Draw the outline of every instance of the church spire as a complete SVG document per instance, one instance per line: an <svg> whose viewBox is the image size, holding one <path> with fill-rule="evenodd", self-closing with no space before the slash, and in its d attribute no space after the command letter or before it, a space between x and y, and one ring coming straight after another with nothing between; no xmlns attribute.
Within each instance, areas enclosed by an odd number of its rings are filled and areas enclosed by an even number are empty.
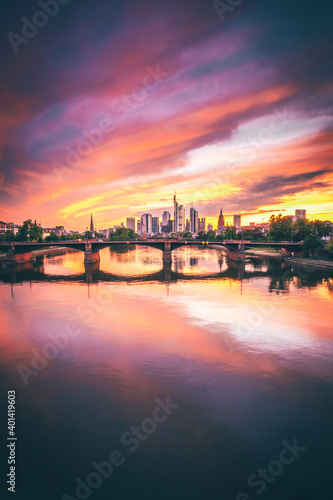
<svg viewBox="0 0 333 500"><path fill-rule="evenodd" d="M222 210L222 206L221 208L220 213L218 220L218 229L222 229L224 227L225 223L223 214Z"/></svg>
<svg viewBox="0 0 333 500"><path fill-rule="evenodd" d="M93 219L92 212L91 215L90 230L92 232L94 232L94 228Z"/></svg>

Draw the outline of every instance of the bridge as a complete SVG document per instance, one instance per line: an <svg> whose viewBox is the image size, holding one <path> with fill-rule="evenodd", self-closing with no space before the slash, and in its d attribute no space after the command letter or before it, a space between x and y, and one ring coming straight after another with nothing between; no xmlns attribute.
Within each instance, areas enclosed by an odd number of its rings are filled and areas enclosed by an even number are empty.
<svg viewBox="0 0 333 500"><path fill-rule="evenodd" d="M53 247L61 247L75 249L84 252L84 263L87 265L95 263L100 261L99 251L105 247L115 248L121 245L127 245L146 246L156 248L163 252L163 262L166 263L172 262L172 251L178 248L186 246L188 247L200 245L202 249L207 247L224 250L228 253L229 260L241 261L245 259L245 249L258 246L280 248L285 255L291 255L292 251L296 256L303 256L300 246L302 242L261 242L236 240L216 241L201 241L193 239L183 238L154 238L150 239L122 240L93 239L89 240L74 240L48 243L44 242L0 242L0 251L7 253L7 263L12 264L34 260L35 257L32 252L36 250Z"/></svg>

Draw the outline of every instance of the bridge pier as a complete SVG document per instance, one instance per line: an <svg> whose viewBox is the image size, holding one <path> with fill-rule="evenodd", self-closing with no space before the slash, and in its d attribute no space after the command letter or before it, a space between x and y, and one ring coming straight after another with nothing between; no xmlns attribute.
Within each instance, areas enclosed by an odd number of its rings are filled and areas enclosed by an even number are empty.
<svg viewBox="0 0 333 500"><path fill-rule="evenodd" d="M244 245L241 241L238 245L238 249L237 250L233 249L230 249L228 254L228 258L229 260L238 261L244 261L246 260L246 256L244 248Z"/></svg>
<svg viewBox="0 0 333 500"><path fill-rule="evenodd" d="M170 241L167 240L165 243L163 253L163 263L170 263L172 262L171 247Z"/></svg>
<svg viewBox="0 0 333 500"><path fill-rule="evenodd" d="M163 263L172 263L172 258L171 251L163 251Z"/></svg>
<svg viewBox="0 0 333 500"><path fill-rule="evenodd" d="M97 251L93 251L90 243L87 243L85 246L85 250L84 263L85 265L100 262L100 255L98 249Z"/></svg>

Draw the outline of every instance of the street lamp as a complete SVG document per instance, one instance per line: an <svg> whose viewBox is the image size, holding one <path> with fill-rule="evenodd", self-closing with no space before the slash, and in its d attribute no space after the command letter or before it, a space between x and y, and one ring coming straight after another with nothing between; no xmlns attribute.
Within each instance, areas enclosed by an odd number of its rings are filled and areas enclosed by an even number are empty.
<svg viewBox="0 0 333 500"><path fill-rule="evenodd" d="M294 231L292 228L291 233L291 242L293 242L293 235Z"/></svg>

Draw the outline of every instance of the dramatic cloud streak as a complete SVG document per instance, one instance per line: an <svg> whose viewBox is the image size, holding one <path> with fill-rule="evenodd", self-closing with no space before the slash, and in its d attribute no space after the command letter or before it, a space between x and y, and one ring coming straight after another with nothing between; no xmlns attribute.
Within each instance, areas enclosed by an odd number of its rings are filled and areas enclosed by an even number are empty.
<svg viewBox="0 0 333 500"><path fill-rule="evenodd" d="M70 1L16 56L6 36L9 31L19 31L22 16L31 17L37 9L37 3L16 0L2 13L0 25L3 41L0 48L4 74L0 87L0 174L1 218L20 222L28 215L47 225L61 223L70 228L85 229L88 215L93 209L100 228L148 210L156 216L170 207L174 189L185 206L194 203L203 217L215 218L221 204L228 213L242 213L251 220L259 220L277 210L292 213L295 208L307 208L310 216L331 219L333 210L332 137L332 39L329 6L314 9L312 2L265 1L244 2L221 23L212 5L202 0L178 2L106 2Z"/></svg>

